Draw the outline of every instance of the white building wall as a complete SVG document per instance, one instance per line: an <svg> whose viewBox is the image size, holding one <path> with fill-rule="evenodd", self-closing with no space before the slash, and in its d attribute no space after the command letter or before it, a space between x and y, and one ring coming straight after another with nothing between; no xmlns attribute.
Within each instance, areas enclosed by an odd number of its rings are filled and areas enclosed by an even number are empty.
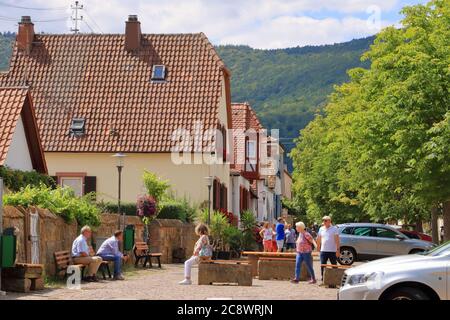
<svg viewBox="0 0 450 320"><path fill-rule="evenodd" d="M13 136L11 144L8 150L8 153L6 158L5 165L11 168L25 171L29 171L33 170L33 167L31 158L25 133L23 122L21 116L17 123Z"/></svg>

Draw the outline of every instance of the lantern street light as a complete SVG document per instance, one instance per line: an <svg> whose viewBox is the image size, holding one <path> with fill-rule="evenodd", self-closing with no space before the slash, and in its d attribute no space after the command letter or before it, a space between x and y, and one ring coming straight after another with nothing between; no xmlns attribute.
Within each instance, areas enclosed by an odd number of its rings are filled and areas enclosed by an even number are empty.
<svg viewBox="0 0 450 320"><path fill-rule="evenodd" d="M125 213L122 213L121 206L121 186L122 174L122 170L124 166L124 158L127 156L122 153L117 153L112 156L116 159L116 165L118 172L118 213L119 217L118 222L118 228L121 229L121 213L122 215L122 222L124 229L125 227Z"/></svg>
<svg viewBox="0 0 450 320"><path fill-rule="evenodd" d="M213 177L211 176L207 176L209 177L205 177L206 182L208 189L208 225L210 225L211 219L211 189L213 182Z"/></svg>

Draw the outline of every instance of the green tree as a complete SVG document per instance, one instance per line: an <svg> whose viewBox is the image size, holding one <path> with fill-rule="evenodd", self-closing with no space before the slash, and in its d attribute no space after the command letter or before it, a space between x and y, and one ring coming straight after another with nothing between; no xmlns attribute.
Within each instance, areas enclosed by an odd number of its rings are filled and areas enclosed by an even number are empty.
<svg viewBox="0 0 450 320"><path fill-rule="evenodd" d="M370 50L363 56L363 60L372 62L369 69L354 69L349 72L352 81L337 88L325 110L325 116L316 118L302 133L292 154L296 167L294 175L295 188L300 196L306 199L308 214L315 214L325 211L344 217L346 212L355 220L359 220L367 213L373 220L395 218L401 218L411 221L421 220L429 217L430 209L444 202L444 217L450 216L450 205L446 205L450 199L449 130L450 17L448 0L434 0L425 5L406 7L401 11L405 15L402 28L388 27L379 34ZM450 217L446 227L450 229Z"/></svg>

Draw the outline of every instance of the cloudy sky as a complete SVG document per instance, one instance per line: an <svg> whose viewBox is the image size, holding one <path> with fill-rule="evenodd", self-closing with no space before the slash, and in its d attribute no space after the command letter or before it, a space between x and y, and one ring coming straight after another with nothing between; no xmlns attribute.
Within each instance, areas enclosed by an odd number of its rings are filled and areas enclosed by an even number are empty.
<svg viewBox="0 0 450 320"><path fill-rule="evenodd" d="M428 2L424 0L79 0L84 7L80 12L84 20L80 25L81 32L112 33L123 33L125 20L128 14L137 14L142 24L142 30L146 33L177 33L204 32L214 44L243 44L258 48L276 48L337 43L378 33L380 27L398 24L401 19L399 12L402 6ZM69 6L75 2L68 0L0 0L0 31L17 31L17 22L22 15L30 15L35 23L35 31L51 33L69 33L72 25L70 17L73 13Z"/></svg>

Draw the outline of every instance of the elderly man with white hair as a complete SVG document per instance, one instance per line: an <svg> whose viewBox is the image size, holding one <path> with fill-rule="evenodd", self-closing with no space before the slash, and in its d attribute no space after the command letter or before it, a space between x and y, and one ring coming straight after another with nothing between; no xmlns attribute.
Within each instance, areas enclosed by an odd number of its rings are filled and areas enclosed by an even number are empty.
<svg viewBox="0 0 450 320"><path fill-rule="evenodd" d="M87 271L86 275L84 279L90 282L97 282L98 280L96 274L102 262L102 258L97 256L92 256L87 241L91 238L92 234L92 229L88 226L84 226L81 230L80 234L74 241L72 247L72 252L73 262L76 264L82 264L87 266Z"/></svg>
<svg viewBox="0 0 450 320"><path fill-rule="evenodd" d="M316 245L314 240L312 236L306 230L305 224L302 222L296 222L296 229L299 234L296 244L296 250L297 252L296 261L295 278L290 282L295 283L299 283L300 279L302 263L304 262L306 266L311 279L310 278L309 284L316 284L315 272L314 274L313 264L312 251Z"/></svg>
<svg viewBox="0 0 450 320"><path fill-rule="evenodd" d="M319 230L317 239L318 249L320 252L320 257L321 265L327 264L328 260L330 261L332 265L336 265L338 259L340 255L340 241L338 228L332 224L332 220L330 216L325 216L322 218L323 224ZM322 279L323 277L324 267L322 265L321 269Z"/></svg>

